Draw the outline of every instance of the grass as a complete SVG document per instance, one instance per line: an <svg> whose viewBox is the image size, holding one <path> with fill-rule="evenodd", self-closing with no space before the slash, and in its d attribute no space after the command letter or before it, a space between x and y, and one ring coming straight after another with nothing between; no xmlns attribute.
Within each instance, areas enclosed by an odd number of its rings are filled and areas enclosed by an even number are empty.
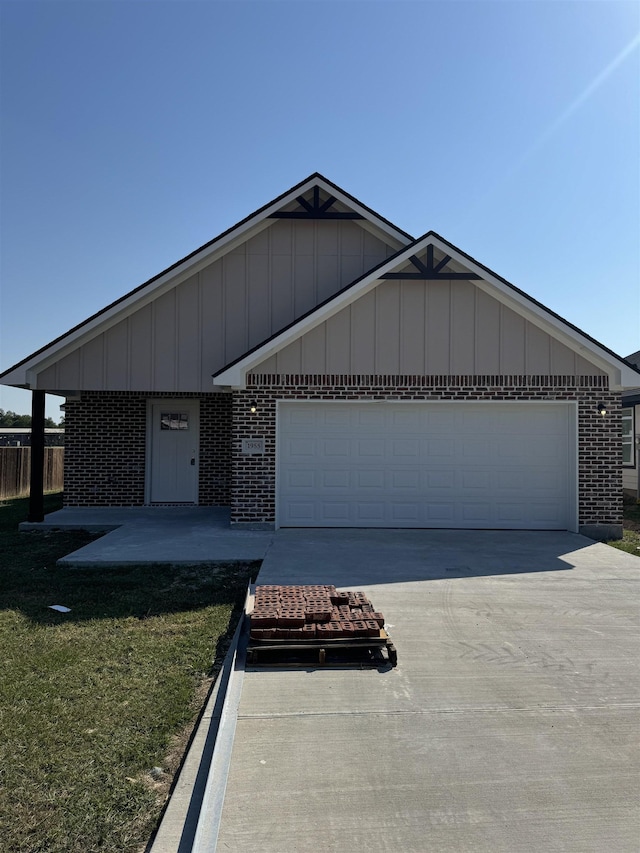
<svg viewBox="0 0 640 853"><path fill-rule="evenodd" d="M16 524L26 516L26 500L12 500L0 505L0 643L2 666L0 685L0 833L4 853L83 853L143 850L155 827L190 732L234 629L249 579L257 564L186 567L144 566L103 570L61 569L54 561L96 537L81 533L17 533ZM48 609L54 603L72 608L64 615ZM56 508L59 497L49 496L46 511Z"/></svg>
<svg viewBox="0 0 640 853"><path fill-rule="evenodd" d="M606 543L620 550L622 550L640 557L640 504L636 499L625 496L623 512L623 539L610 541Z"/></svg>

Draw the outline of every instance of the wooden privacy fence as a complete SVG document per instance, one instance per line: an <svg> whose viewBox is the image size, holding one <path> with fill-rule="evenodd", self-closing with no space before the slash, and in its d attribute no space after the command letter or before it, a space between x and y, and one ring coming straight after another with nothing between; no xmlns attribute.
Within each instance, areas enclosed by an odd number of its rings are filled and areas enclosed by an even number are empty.
<svg viewBox="0 0 640 853"><path fill-rule="evenodd" d="M0 498L17 497L30 494L30 477L31 447L0 447ZM64 477L64 447L46 447L44 461L44 491L59 491L63 489Z"/></svg>

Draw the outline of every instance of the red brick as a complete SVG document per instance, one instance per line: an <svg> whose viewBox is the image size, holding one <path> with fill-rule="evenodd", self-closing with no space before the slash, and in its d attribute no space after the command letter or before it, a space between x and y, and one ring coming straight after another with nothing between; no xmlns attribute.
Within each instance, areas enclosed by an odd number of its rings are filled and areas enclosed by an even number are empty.
<svg viewBox="0 0 640 853"><path fill-rule="evenodd" d="M332 614L332 609L305 609L305 617L307 622L326 622L331 620Z"/></svg>
<svg viewBox="0 0 640 853"><path fill-rule="evenodd" d="M305 623L305 619L304 612L292 611L287 611L281 610L277 618L277 623L278 627L295 628L302 628Z"/></svg>
<svg viewBox="0 0 640 853"><path fill-rule="evenodd" d="M251 617L251 628L254 629L274 628L278 623L278 618L277 614L262 614L254 612Z"/></svg>

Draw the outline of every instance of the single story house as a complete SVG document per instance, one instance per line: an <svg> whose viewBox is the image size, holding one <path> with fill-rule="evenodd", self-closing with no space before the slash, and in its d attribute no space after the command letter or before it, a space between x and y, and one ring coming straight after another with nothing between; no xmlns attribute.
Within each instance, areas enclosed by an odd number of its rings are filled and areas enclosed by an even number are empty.
<svg viewBox="0 0 640 853"><path fill-rule="evenodd" d="M626 391L622 395L622 437L623 445L622 449L623 463L623 490L640 500L640 386ZM627 362L640 369L640 350L626 357Z"/></svg>
<svg viewBox="0 0 640 853"><path fill-rule="evenodd" d="M3 373L1 383L66 396L65 503L70 506L230 505L233 527L419 527L572 530L598 538L622 535L621 391L640 384L635 367L431 230L416 240L317 172L192 253Z"/></svg>

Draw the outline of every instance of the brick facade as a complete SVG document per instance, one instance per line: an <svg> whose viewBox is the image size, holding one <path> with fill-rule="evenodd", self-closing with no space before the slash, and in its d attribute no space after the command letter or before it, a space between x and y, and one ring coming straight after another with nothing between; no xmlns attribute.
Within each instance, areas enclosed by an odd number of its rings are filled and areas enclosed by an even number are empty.
<svg viewBox="0 0 640 853"><path fill-rule="evenodd" d="M228 505L230 501L230 457L231 395L219 393L204 395L178 394L142 394L134 392L84 392L79 400L69 399L65 406L65 425L66 435L64 500L67 506L143 506L145 501L145 473L147 433L147 403L154 400L182 398L200 400L200 438L199 505Z"/></svg>
<svg viewBox="0 0 640 853"><path fill-rule="evenodd" d="M284 375L254 374L247 377L247 389L233 393L233 411L231 517L235 526L272 526L275 521L276 435L276 401L281 400L383 400L390 401L419 400L574 401L578 402L578 509L580 530L591 535L621 525L622 513L620 395L609 391L607 376L408 376ZM242 438L265 437L265 452L263 456L243 455L241 451ZM595 407L601 400L609 410L605 418L599 415ZM258 404L256 413L249 416L249 407L253 400Z"/></svg>
<svg viewBox="0 0 640 853"><path fill-rule="evenodd" d="M620 395L609 391L606 376L347 376L249 375L247 389L229 394L142 394L134 392L85 392L79 400L70 399L66 405L65 504L69 506L144 506L148 400L181 398L200 400L200 458L199 505L231 505L234 526L273 526L275 519L276 447L276 401L281 400L426 400L484 400L509 401L562 400L578 402L578 442L579 528L587 533L621 524L622 513ZM265 438L265 455L244 455L241 451L243 438ZM601 417L595 409L601 400L608 408L607 417ZM255 414L248 413L253 400L259 405Z"/></svg>

